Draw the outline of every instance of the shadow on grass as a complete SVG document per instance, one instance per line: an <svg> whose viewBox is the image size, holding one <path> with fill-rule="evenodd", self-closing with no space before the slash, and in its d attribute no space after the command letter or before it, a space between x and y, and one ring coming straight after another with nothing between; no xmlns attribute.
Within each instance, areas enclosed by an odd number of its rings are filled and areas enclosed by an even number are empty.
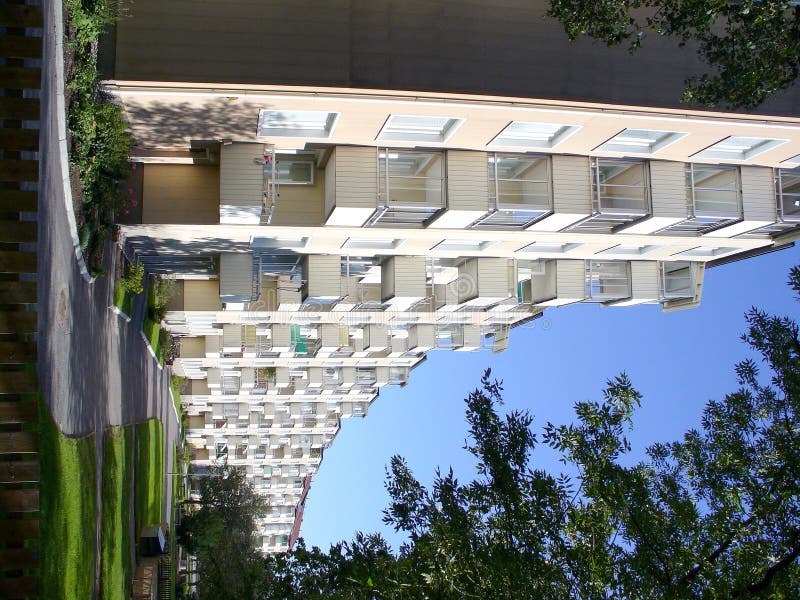
<svg viewBox="0 0 800 600"><path fill-rule="evenodd" d="M55 423L44 401L40 398L39 407L41 474L40 495L41 575L42 597L54 600L92 597L94 580L96 482L95 440L93 435L75 439L63 435Z"/></svg>
<svg viewBox="0 0 800 600"><path fill-rule="evenodd" d="M132 572L130 556L131 543L130 526L133 444L133 434L132 427L111 427L104 434L103 458L101 556L101 571L100 588L102 600L127 600L131 593Z"/></svg>

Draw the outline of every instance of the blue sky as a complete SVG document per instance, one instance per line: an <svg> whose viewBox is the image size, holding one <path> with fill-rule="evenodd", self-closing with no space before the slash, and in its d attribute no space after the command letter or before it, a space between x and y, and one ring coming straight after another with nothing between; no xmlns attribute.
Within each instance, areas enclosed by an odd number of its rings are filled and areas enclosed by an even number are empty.
<svg viewBox="0 0 800 600"><path fill-rule="evenodd" d="M396 548L403 539L380 521L389 499L384 487L386 465L393 454L404 456L420 481L429 485L437 465L445 469L452 465L459 480L467 482L475 476L473 459L463 448L467 427L464 417L464 397L479 384L480 375L487 366L504 382L505 410L527 408L535 416L533 431L540 431L546 422L565 423L574 420L573 403L587 399L599 399L606 380L625 370L644 398L629 436L635 457L653 442L674 440L689 428L699 426L702 408L708 399L721 398L736 387L733 365L750 354L739 338L745 329L743 314L752 306L794 317L798 310L786 282L790 266L800 263L800 250L795 248L707 270L701 307L667 314L656 305L612 308L589 305L575 305L546 311L544 317L512 332L509 349L502 354L431 351L426 362L414 371L406 388L386 387L372 405L366 418L343 420L341 431L326 453L320 470L312 482L301 533L307 544L326 548L335 541L352 538L356 531L381 532ZM551 451L543 448L533 453L533 467L557 471L562 468Z"/></svg>

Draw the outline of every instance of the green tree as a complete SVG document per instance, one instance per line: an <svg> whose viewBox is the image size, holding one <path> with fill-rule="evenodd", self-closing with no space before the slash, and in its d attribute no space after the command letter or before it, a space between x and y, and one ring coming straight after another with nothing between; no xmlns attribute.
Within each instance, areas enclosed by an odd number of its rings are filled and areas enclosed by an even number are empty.
<svg viewBox="0 0 800 600"><path fill-rule="evenodd" d="M222 464L211 467L200 481L200 500L188 504L196 504L198 508L184 516L178 530L178 540L189 552L197 557L200 583L198 589L201 598L212 598L222 600L255 599L261 597L261 590L264 585L265 572L261 565L261 557L254 534L257 520L266 515L268 504L265 498L256 492L247 478L243 469Z"/></svg>
<svg viewBox="0 0 800 600"><path fill-rule="evenodd" d="M481 386L466 398L469 437L466 447L477 458L477 478L461 485L451 470L437 473L430 489L420 484L401 457L392 457L386 484L392 501L384 513L385 522L408 535L408 542L394 555L379 536L357 536L354 541L333 546L328 553L302 546L288 555L264 559L272 587L264 590L264 598L669 598L796 598L800 584L800 346L796 322L753 309L745 316L749 327L743 339L761 358L767 372L762 374L756 361L747 358L736 366L740 387L721 401L710 401L704 409L701 428L690 430L679 441L651 445L642 461L632 462L627 434L641 397L624 374L609 381L601 400L576 403L577 422L567 425L546 424L538 437L531 429L532 417L523 410L500 415L502 385L485 372ZM542 443L558 451L569 474L552 474L532 467L533 450ZM800 294L800 268L790 274L790 286Z"/></svg>
<svg viewBox="0 0 800 600"><path fill-rule="evenodd" d="M584 34L611 46L626 44L632 53L641 47L647 33L675 37L679 45L696 48L700 60L709 67L710 72L687 79L682 101L689 104L711 107L720 105L733 109L752 109L774 94L789 87L798 77L800 65L800 25L798 21L798 9L791 0L551 0L548 15L560 21L571 42Z"/></svg>

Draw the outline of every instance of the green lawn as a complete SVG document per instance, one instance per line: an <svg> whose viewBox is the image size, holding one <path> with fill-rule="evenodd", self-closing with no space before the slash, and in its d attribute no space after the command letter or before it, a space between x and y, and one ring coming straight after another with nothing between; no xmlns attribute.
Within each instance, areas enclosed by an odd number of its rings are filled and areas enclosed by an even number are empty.
<svg viewBox="0 0 800 600"><path fill-rule="evenodd" d="M111 427L105 431L103 454L101 557L101 596L102 600L128 599L130 594L132 575L130 555L131 544L130 527L130 503L132 479L133 441L132 427Z"/></svg>
<svg viewBox="0 0 800 600"><path fill-rule="evenodd" d="M45 403L40 400L40 446L41 468L40 500L41 554L41 597L54 600L92 598L94 578L95 522L96 495L95 490L95 441L93 436L75 439L64 436L55 424Z"/></svg>
<svg viewBox="0 0 800 600"><path fill-rule="evenodd" d="M130 317L132 312L132 295L118 283L114 286L114 304L121 312Z"/></svg>
<svg viewBox="0 0 800 600"><path fill-rule="evenodd" d="M163 499L165 475L164 462L164 439L162 423L155 418L136 425L136 453L135 486L136 528L138 534L142 527L154 524L160 524L163 519Z"/></svg>

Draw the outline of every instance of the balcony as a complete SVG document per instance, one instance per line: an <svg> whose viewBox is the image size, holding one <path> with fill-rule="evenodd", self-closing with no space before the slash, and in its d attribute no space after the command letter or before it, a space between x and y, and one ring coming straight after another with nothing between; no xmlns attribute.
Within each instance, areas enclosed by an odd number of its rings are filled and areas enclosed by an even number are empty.
<svg viewBox="0 0 800 600"><path fill-rule="evenodd" d="M648 173L648 164L644 161L639 161L604 159L591 159L591 183L592 207L591 216L566 229L570 231L593 233L612 233L650 215L650 187Z"/></svg>
<svg viewBox="0 0 800 600"><path fill-rule="evenodd" d="M659 286L661 301L667 301L676 299L691 298L696 294L696 264L688 262L663 262L659 264Z"/></svg>
<svg viewBox="0 0 800 600"><path fill-rule="evenodd" d="M740 173L739 168L730 166L687 164L686 169L687 218L682 221L659 232L677 235L702 235L733 224L741 220L743 215Z"/></svg>
<svg viewBox="0 0 800 600"><path fill-rule="evenodd" d="M552 212L553 206L551 184L550 161L548 157L519 154L488 154L488 182L489 204L487 213L470 226L474 228L499 229L523 229Z"/></svg>
<svg viewBox="0 0 800 600"><path fill-rule="evenodd" d="M630 263L626 261L586 261L586 291L585 296L587 302L612 302L626 299L631 297L631 282Z"/></svg>
<svg viewBox="0 0 800 600"><path fill-rule="evenodd" d="M445 161L443 152L424 152L381 149L378 154L378 185L377 208L371 217L366 221L366 226L405 227L425 227L439 213L446 208L445 179Z"/></svg>

